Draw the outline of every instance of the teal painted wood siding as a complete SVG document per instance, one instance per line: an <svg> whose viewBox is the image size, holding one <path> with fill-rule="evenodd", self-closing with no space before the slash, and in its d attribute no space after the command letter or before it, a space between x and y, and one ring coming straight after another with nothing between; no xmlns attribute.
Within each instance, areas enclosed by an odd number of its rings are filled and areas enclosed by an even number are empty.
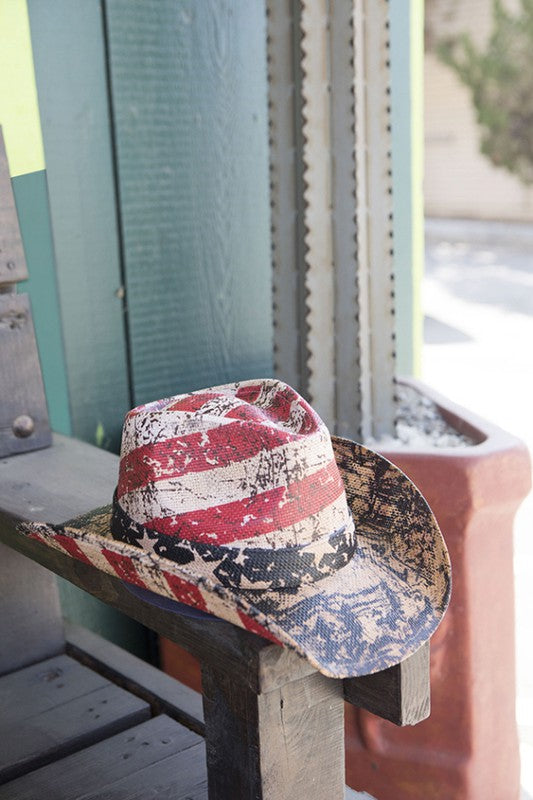
<svg viewBox="0 0 533 800"><path fill-rule="evenodd" d="M99 0L30 0L28 4L45 155L67 370L73 435L93 443L97 440L113 450L119 446L122 418L130 406L122 301L117 293L122 282L120 266L106 65L101 6Z"/></svg>
<svg viewBox="0 0 533 800"><path fill-rule="evenodd" d="M264 3L250 0L150 0L133 4L127 0L108 0L106 8L130 340L131 364L135 403L228 381L272 374L272 342L266 64Z"/></svg>
<svg viewBox="0 0 533 800"><path fill-rule="evenodd" d="M28 267L29 280L18 284L18 292L27 291L31 299L33 316L49 413L50 424L53 430L67 435L71 434L71 428L68 389L61 325L55 267L48 203L46 173L41 170L14 177L12 183L21 233Z"/></svg>

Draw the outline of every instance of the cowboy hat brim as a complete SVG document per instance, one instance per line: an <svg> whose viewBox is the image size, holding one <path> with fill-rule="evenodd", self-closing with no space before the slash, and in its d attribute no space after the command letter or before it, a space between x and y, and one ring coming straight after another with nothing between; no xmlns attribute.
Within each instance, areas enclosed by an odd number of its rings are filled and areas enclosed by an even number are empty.
<svg viewBox="0 0 533 800"><path fill-rule="evenodd" d="M384 458L361 445L333 436L332 443L354 521L357 546L353 557L346 566L314 583L302 584L297 589L235 590L218 585L169 559L113 538L111 532L111 504L58 526L30 522L20 527L23 532L127 582L212 614L295 650L328 677L342 678L373 673L398 663L416 651L433 634L445 611L450 598L451 572L447 550L435 519L421 493L401 471Z"/></svg>

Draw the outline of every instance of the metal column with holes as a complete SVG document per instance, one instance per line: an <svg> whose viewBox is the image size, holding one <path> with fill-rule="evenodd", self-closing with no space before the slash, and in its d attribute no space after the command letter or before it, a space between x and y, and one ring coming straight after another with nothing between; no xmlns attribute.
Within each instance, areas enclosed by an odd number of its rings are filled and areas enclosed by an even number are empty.
<svg viewBox="0 0 533 800"><path fill-rule="evenodd" d="M268 48L270 105L272 235L274 271L275 366L278 376L296 386L313 403L330 428L343 435L365 438L394 432L394 369L395 365L393 267L392 187L389 79L389 9L387 0L340 0L334 4L306 0L268 1Z"/></svg>

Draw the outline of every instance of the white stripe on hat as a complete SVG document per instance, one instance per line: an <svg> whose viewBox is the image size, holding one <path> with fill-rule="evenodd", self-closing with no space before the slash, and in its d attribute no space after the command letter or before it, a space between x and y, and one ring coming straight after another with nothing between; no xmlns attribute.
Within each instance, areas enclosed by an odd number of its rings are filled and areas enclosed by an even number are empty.
<svg viewBox="0 0 533 800"><path fill-rule="evenodd" d="M233 462L230 466L218 467L214 463L212 469L160 480L135 489L120 497L120 506L135 522L144 523L152 519L167 517L199 510L205 510L218 505L246 499L262 492L284 487L298 482L319 471L334 461L332 448L325 442L322 431L269 450L263 450L249 459Z"/></svg>

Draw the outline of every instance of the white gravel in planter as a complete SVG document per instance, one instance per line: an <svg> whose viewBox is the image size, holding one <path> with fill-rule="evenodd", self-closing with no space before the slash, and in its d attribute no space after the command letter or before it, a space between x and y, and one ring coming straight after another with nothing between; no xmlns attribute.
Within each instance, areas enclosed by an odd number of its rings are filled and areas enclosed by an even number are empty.
<svg viewBox="0 0 533 800"><path fill-rule="evenodd" d="M384 449L389 445L416 449L432 447L439 448L449 448L469 446L476 444L474 440L459 432L446 421L433 401L409 386L398 384L395 389L398 402L396 421L396 437L383 437L378 440L373 439L368 442L369 446L380 449Z"/></svg>

